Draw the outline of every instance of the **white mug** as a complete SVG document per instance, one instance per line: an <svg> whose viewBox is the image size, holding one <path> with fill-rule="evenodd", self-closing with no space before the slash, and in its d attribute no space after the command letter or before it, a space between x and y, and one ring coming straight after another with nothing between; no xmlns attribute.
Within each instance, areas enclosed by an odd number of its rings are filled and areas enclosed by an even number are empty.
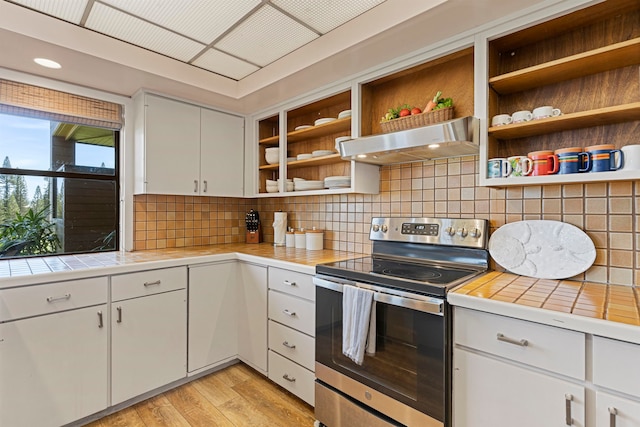
<svg viewBox="0 0 640 427"><path fill-rule="evenodd" d="M533 161L526 156L512 156L507 159L511 166L512 170L510 177L518 177L525 176L529 175L532 171L533 167Z"/></svg>
<svg viewBox="0 0 640 427"><path fill-rule="evenodd" d="M628 145L622 147L621 150L622 151L624 160L622 170L640 170L640 145Z"/></svg>
<svg viewBox="0 0 640 427"><path fill-rule="evenodd" d="M533 118L535 119L539 119L559 116L562 113L560 109L554 108L551 106L540 106L542 107L538 107L533 110Z"/></svg>
<svg viewBox="0 0 640 427"><path fill-rule="evenodd" d="M508 124L512 123L512 119L513 120L511 116L507 114L500 114L495 116L494 116L492 120L492 126L499 126Z"/></svg>
<svg viewBox="0 0 640 427"><path fill-rule="evenodd" d="M513 123L518 123L530 121L534 118L531 112L527 110L522 110L516 112L512 114Z"/></svg>
<svg viewBox="0 0 640 427"><path fill-rule="evenodd" d="M488 164L487 175L488 178L497 178L506 177L510 175L512 171L512 167L506 158L493 158L488 160Z"/></svg>

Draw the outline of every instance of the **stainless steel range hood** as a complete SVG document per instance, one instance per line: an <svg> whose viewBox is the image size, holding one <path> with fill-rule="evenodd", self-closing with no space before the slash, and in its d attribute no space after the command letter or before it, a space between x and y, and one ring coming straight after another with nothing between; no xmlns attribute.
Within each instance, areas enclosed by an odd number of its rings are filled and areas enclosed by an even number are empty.
<svg viewBox="0 0 640 427"><path fill-rule="evenodd" d="M343 159L380 165L414 162L442 158L476 155L479 153L479 120L474 117L463 117L423 127L348 140L340 143L340 153Z"/></svg>

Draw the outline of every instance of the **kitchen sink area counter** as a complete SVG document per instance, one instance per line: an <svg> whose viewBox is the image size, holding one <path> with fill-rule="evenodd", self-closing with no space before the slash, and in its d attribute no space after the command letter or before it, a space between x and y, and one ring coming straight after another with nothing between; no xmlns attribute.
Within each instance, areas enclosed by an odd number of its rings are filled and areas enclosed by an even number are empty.
<svg viewBox="0 0 640 427"><path fill-rule="evenodd" d="M275 247L270 243L256 244L233 243L216 245L128 252L123 251L88 254L13 259L0 261L0 290L18 286L24 286L38 283L123 273L156 268L162 268L192 264L231 260L266 262L275 267L281 267L307 274L314 274L316 264L339 261L363 255L344 251L326 250L309 251L302 249Z"/></svg>
<svg viewBox="0 0 640 427"><path fill-rule="evenodd" d="M640 293L637 287L565 280L536 279L503 272L491 271L449 292L449 301L453 305L535 322L640 344Z"/></svg>

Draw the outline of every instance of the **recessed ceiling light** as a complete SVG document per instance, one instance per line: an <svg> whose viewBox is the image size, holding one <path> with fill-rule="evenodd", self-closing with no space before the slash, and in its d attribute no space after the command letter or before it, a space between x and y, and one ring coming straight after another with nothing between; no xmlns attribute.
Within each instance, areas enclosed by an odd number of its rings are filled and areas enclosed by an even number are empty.
<svg viewBox="0 0 640 427"><path fill-rule="evenodd" d="M55 69L59 69L63 67L59 64L59 63L49 59L43 58L36 58L35 57L34 62L44 67Z"/></svg>

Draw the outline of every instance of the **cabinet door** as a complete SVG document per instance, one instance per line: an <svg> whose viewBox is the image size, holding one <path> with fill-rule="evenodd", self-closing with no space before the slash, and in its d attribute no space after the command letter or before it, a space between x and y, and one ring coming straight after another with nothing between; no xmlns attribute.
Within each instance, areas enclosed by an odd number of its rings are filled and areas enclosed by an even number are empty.
<svg viewBox="0 0 640 427"><path fill-rule="evenodd" d="M145 193L157 194L190 195L198 194L200 186L199 178L200 154L200 107L146 94L145 119L145 146Z"/></svg>
<svg viewBox="0 0 640 427"><path fill-rule="evenodd" d="M237 307L237 271L238 265L236 261L218 264L190 267L189 272L188 346L188 371L191 372L236 356L238 352L237 318L239 314Z"/></svg>
<svg viewBox="0 0 640 427"><path fill-rule="evenodd" d="M602 392L597 392L596 397L596 427L640 427L640 402L632 401L624 398L618 397Z"/></svg>
<svg viewBox="0 0 640 427"><path fill-rule="evenodd" d="M567 425L584 427L585 401L584 390L582 386L467 351L456 349L454 353L454 395L453 399L454 425L458 427L526 427L559 426ZM566 423L568 417L571 423Z"/></svg>
<svg viewBox="0 0 640 427"><path fill-rule="evenodd" d="M112 405L117 404L186 376L186 289L117 302L112 305Z"/></svg>
<svg viewBox="0 0 640 427"><path fill-rule="evenodd" d="M238 311L240 315L238 322L238 352L240 359L257 369L267 373L267 286L267 267L239 262Z"/></svg>
<svg viewBox="0 0 640 427"><path fill-rule="evenodd" d="M60 426L107 408L108 396L107 349L106 304L7 323L0 324L0 425L13 427L50 426ZM99 313L105 316L101 328Z"/></svg>
<svg viewBox="0 0 640 427"><path fill-rule="evenodd" d="M201 195L236 197L242 197L244 186L244 118L206 109L201 109L201 134L200 161Z"/></svg>

